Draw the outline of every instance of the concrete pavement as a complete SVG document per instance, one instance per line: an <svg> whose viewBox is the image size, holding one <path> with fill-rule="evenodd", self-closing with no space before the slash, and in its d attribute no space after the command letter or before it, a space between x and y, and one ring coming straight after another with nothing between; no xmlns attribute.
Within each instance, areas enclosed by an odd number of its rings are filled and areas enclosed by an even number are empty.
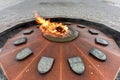
<svg viewBox="0 0 120 80"><path fill-rule="evenodd" d="M110 5L104 1L100 0L67 0L23 0L20 2L16 2L19 0L13 0L12 4L9 4L10 2L4 7L0 9L0 32L2 32L7 29L11 28L14 23L18 24L18 22L23 22L28 19L34 18L34 11L38 11L41 16L50 17L63 17L76 18L80 18L96 22L104 24L111 27L112 28L118 31L120 31L120 8L115 6Z"/></svg>

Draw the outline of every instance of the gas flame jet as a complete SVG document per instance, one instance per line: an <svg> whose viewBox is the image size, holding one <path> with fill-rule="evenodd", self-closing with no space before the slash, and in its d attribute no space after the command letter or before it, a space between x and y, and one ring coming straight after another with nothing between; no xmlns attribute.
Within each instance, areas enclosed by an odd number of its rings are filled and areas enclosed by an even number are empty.
<svg viewBox="0 0 120 80"><path fill-rule="evenodd" d="M63 38L67 36L71 33L68 27L66 26L68 25L63 25L62 23L50 22L50 20L47 20L40 16L39 16L37 12L36 11L35 16L36 22L40 24L40 28L39 26L40 30L45 34L43 35L48 35L54 37L59 37Z"/></svg>

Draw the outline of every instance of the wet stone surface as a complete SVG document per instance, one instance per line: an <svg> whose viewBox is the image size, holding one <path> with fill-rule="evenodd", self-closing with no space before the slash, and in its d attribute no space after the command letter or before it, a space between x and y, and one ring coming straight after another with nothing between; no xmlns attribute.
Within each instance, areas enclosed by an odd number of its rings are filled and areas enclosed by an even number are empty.
<svg viewBox="0 0 120 80"><path fill-rule="evenodd" d="M100 50L96 48L92 48L89 53L94 57L99 60L104 61L107 59L106 55L101 51Z"/></svg>
<svg viewBox="0 0 120 80"><path fill-rule="evenodd" d="M24 33L22 34L26 35L30 34L34 31L32 30L26 30L22 32Z"/></svg>
<svg viewBox="0 0 120 80"><path fill-rule="evenodd" d="M23 44L27 42L27 38L25 37L21 37L23 38L20 38L13 42L15 43L12 43L16 46L21 45L19 44Z"/></svg>
<svg viewBox="0 0 120 80"><path fill-rule="evenodd" d="M93 29L89 29L88 32L92 34L97 35L99 34L99 31Z"/></svg>
<svg viewBox="0 0 120 80"><path fill-rule="evenodd" d="M84 25L77 25L77 27L82 28L86 28L86 26Z"/></svg>
<svg viewBox="0 0 120 80"><path fill-rule="evenodd" d="M102 45L107 46L109 44L108 41L104 40L106 39L100 38L95 38L95 42Z"/></svg>
<svg viewBox="0 0 120 80"><path fill-rule="evenodd" d="M16 60L24 60L25 59L33 53L31 49L29 48L24 48L24 49L17 53L16 58Z"/></svg>
<svg viewBox="0 0 120 80"><path fill-rule="evenodd" d="M41 57L41 58L38 64L38 71L40 74L44 74L50 71L50 69L51 69L54 62L54 58L46 57Z"/></svg>
<svg viewBox="0 0 120 80"><path fill-rule="evenodd" d="M85 70L85 67L83 62L81 58L79 57L71 57L73 58L69 58L68 61L70 66L72 70L73 71L78 74L82 74Z"/></svg>

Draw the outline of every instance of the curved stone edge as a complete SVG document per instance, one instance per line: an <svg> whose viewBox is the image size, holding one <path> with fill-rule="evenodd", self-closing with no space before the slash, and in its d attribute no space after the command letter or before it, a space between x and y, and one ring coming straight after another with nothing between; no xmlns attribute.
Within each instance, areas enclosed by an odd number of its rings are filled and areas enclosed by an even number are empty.
<svg viewBox="0 0 120 80"><path fill-rule="evenodd" d="M0 65L0 80L8 80L5 74L4 75L4 71L2 69Z"/></svg>
<svg viewBox="0 0 120 80"><path fill-rule="evenodd" d="M86 28L86 26L81 24L80 24L78 25L77 26L77 27L82 28Z"/></svg>
<svg viewBox="0 0 120 80"><path fill-rule="evenodd" d="M46 57L45 56L41 57L41 58L38 64L37 69L40 74L45 74L49 72L52 68L55 61L55 59L50 57Z"/></svg>
<svg viewBox="0 0 120 80"><path fill-rule="evenodd" d="M24 30L23 33L24 35L28 35L34 32L35 31L31 29L29 30Z"/></svg>
<svg viewBox="0 0 120 80"><path fill-rule="evenodd" d="M96 43L104 46L108 46L109 44L110 43L106 40L102 38L96 37L95 40Z"/></svg>
<svg viewBox="0 0 120 80"><path fill-rule="evenodd" d="M85 70L85 66L84 63L81 58L77 56L78 57L74 57L68 58L68 62L70 67L73 72L79 75L83 74Z"/></svg>
<svg viewBox="0 0 120 80"><path fill-rule="evenodd" d="M27 41L27 37L23 37L19 38L12 43L16 46L22 45L20 44L25 44Z"/></svg>
<svg viewBox="0 0 120 80"><path fill-rule="evenodd" d="M69 27L69 28L72 32L73 33L69 36L64 38L60 38L52 37L47 35L43 35L46 39L54 42L69 42L74 40L78 37L79 33L79 32Z"/></svg>
<svg viewBox="0 0 120 80"><path fill-rule="evenodd" d="M89 54L93 56L95 58L101 61L106 61L107 59L106 55L103 53L105 52L103 52L97 48L92 48L89 52Z"/></svg>
<svg viewBox="0 0 120 80"><path fill-rule="evenodd" d="M100 32L94 29L89 29L88 32L93 35L98 35L99 33Z"/></svg>
<svg viewBox="0 0 120 80"><path fill-rule="evenodd" d="M0 53L1 53L3 48L0 48Z"/></svg>
<svg viewBox="0 0 120 80"><path fill-rule="evenodd" d="M34 53L32 51L30 48L24 48L24 49L17 53L16 58L17 61L20 61L25 59Z"/></svg>
<svg viewBox="0 0 120 80"><path fill-rule="evenodd" d="M115 76L115 79L113 80L120 80L120 66Z"/></svg>

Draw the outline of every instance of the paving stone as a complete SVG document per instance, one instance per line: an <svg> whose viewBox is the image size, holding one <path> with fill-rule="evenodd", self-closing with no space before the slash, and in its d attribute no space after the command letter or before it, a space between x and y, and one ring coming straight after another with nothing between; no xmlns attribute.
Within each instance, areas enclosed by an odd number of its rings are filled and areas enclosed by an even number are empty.
<svg viewBox="0 0 120 80"><path fill-rule="evenodd" d="M88 32L92 34L97 35L99 34L99 31L93 29L89 29Z"/></svg>
<svg viewBox="0 0 120 80"><path fill-rule="evenodd" d="M101 51L100 50L96 48L92 48L89 53L93 56L99 60L104 61L107 59L106 55Z"/></svg>
<svg viewBox="0 0 120 80"><path fill-rule="evenodd" d="M22 34L26 35L30 34L34 31L32 30L26 30L22 32L24 33Z"/></svg>
<svg viewBox="0 0 120 80"><path fill-rule="evenodd" d="M50 71L50 69L51 69L54 62L54 58L46 57L41 57L41 58L38 64L38 69L39 73L44 74Z"/></svg>
<svg viewBox="0 0 120 80"><path fill-rule="evenodd" d="M31 49L29 48L24 48L24 49L17 53L16 58L16 60L21 60L25 59L33 53Z"/></svg>
<svg viewBox="0 0 120 80"><path fill-rule="evenodd" d="M85 70L85 67L83 62L81 58L79 57L72 57L68 59L69 64L72 70L73 71L78 74L82 74Z"/></svg>
<svg viewBox="0 0 120 80"><path fill-rule="evenodd" d="M14 40L14 45L17 46L21 44L23 44L27 42L27 38L25 37L21 37L23 38L20 38L15 41Z"/></svg>
<svg viewBox="0 0 120 80"><path fill-rule="evenodd" d="M106 39L100 38L95 38L95 42L102 45L107 46L109 44L108 41L104 40Z"/></svg>
<svg viewBox="0 0 120 80"><path fill-rule="evenodd" d="M85 27L87 26L80 24L78 25L76 26L78 27L83 28L87 28Z"/></svg>

